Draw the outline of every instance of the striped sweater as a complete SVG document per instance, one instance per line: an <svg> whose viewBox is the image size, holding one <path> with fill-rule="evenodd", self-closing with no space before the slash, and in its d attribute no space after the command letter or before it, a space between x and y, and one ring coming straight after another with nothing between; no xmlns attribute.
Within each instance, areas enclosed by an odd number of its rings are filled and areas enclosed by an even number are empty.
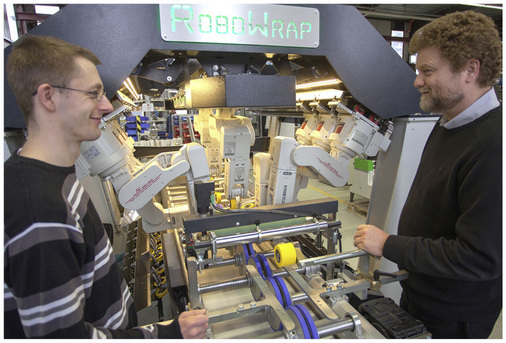
<svg viewBox="0 0 506 343"><path fill-rule="evenodd" d="M145 327L137 327L137 318L132 298L118 266L109 241L97 212L88 195L77 179L74 167L58 167L36 160L14 155L4 164L4 214L5 218L4 239L4 337L90 338L182 338L176 318L170 325L152 325Z"/></svg>

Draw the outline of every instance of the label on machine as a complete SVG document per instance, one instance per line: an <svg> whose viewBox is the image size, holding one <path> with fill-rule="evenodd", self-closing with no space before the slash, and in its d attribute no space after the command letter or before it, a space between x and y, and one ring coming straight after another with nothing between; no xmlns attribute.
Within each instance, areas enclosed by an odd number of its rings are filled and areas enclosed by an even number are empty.
<svg viewBox="0 0 506 343"><path fill-rule="evenodd" d="M245 4L221 6L200 4L160 4L160 26L162 39L166 41L179 42L234 44L295 47L308 48L318 48L320 39L320 15L319 10L315 8L279 5L257 4Z"/></svg>

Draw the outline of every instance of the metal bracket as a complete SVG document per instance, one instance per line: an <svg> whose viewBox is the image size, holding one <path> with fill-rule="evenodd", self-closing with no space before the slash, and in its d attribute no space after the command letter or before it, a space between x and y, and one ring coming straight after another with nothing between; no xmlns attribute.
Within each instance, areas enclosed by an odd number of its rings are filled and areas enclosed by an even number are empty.
<svg viewBox="0 0 506 343"><path fill-rule="evenodd" d="M251 287L251 291L255 298L260 300L252 302L248 304L239 304L235 306L208 313L209 321L210 324L217 323L228 320L255 314L264 311L267 315L268 320L275 325L281 323L287 333L296 332L295 324L289 315L278 300L265 281L259 274L257 270L252 265L246 265L246 271ZM295 337L289 338L297 338L295 333Z"/></svg>
<svg viewBox="0 0 506 343"><path fill-rule="evenodd" d="M204 308L201 297L199 293L199 287L197 275L198 266L198 262L195 257L190 257L187 259L188 273L188 287L189 291L190 305L192 309L199 308Z"/></svg>
<svg viewBox="0 0 506 343"><path fill-rule="evenodd" d="M302 276L297 273L296 269L290 268L285 267L285 269L292 278L302 290L309 298L315 306L319 313L324 316L330 320L336 320L340 319L332 309L328 305L322 297L333 292L322 293L318 290L313 288L304 280Z"/></svg>
<svg viewBox="0 0 506 343"><path fill-rule="evenodd" d="M357 338L361 338L363 337L361 321L357 313L355 312L347 312L345 316L351 318L354 324L354 327L353 331L357 337Z"/></svg>
<svg viewBox="0 0 506 343"><path fill-rule="evenodd" d="M257 244L261 244L262 242L262 230L261 230L259 225L256 226L256 231L258 234L258 240Z"/></svg>
<svg viewBox="0 0 506 343"><path fill-rule="evenodd" d="M214 231L210 231L211 240L212 252L212 257L213 259L216 258L217 254L216 237L216 233Z"/></svg>

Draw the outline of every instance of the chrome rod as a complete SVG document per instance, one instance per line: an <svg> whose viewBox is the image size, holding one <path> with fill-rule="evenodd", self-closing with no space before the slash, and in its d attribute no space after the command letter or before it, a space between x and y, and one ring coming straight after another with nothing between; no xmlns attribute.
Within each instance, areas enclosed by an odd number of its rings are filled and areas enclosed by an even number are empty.
<svg viewBox="0 0 506 343"><path fill-rule="evenodd" d="M299 263L302 267L306 267L310 266L323 264L340 261L341 260L363 256L368 255L368 253L364 251L360 250L355 250L357 251L352 251L348 252L332 254L319 257L312 258L301 260L300 259Z"/></svg>
<svg viewBox="0 0 506 343"><path fill-rule="evenodd" d="M199 293L201 294L208 293L221 290L229 289L233 289L243 287L249 285L249 281L247 277L237 277L228 280L224 282L217 282L209 283L199 286Z"/></svg>
<svg viewBox="0 0 506 343"><path fill-rule="evenodd" d="M320 338L330 336L338 333L344 331L350 331L354 330L355 325L351 318L347 318L340 320L334 321L324 320L316 321L315 323Z"/></svg>
<svg viewBox="0 0 506 343"><path fill-rule="evenodd" d="M224 259L221 261L213 263L208 264L208 267L209 269L221 267L225 266L234 265L236 264L236 258L227 258L229 259Z"/></svg>
<svg viewBox="0 0 506 343"><path fill-rule="evenodd" d="M202 294L216 291L221 290L237 288L243 287L249 285L249 281L247 276L241 276L233 278L228 280L216 282L212 282L200 285L199 286L199 292ZM278 276L285 277L289 275L286 270L281 269L272 271L273 276ZM299 268L295 270L300 274L304 274L306 270L305 268Z"/></svg>
<svg viewBox="0 0 506 343"><path fill-rule="evenodd" d="M238 260L234 257L230 258L221 260L223 261L208 264L208 269L232 265L236 265ZM266 258L270 258L274 257L274 252L272 249L271 251L262 252L262 251L257 253L260 254L266 257Z"/></svg>
<svg viewBox="0 0 506 343"><path fill-rule="evenodd" d="M254 243L259 243L266 240L270 240L284 237L298 235L317 231L328 228L328 222L317 222L313 223L283 227L262 231L260 230L246 233L220 237L216 237L216 244L217 248L232 246L239 244Z"/></svg>

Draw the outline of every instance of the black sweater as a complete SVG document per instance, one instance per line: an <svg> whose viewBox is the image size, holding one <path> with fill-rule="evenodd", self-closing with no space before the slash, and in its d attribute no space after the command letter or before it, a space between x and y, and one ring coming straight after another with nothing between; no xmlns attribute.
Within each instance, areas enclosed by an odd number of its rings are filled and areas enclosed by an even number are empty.
<svg viewBox="0 0 506 343"><path fill-rule="evenodd" d="M498 107L472 122L461 127L449 130L437 124L430 135L423 152L419 167L399 220L398 235L391 235L385 243L383 253L385 257L409 272L409 278L402 283L405 294L417 313L441 319L462 321L496 315L502 306L502 108Z"/></svg>
<svg viewBox="0 0 506 343"><path fill-rule="evenodd" d="M141 328L136 327L137 319L132 298L118 266L110 244L99 217L88 195L77 179L74 167L58 167L36 160L14 155L4 165L5 188L4 193L5 206L4 253L4 338L31 338L35 337L56 338L182 338L177 319L170 325L153 325Z"/></svg>

